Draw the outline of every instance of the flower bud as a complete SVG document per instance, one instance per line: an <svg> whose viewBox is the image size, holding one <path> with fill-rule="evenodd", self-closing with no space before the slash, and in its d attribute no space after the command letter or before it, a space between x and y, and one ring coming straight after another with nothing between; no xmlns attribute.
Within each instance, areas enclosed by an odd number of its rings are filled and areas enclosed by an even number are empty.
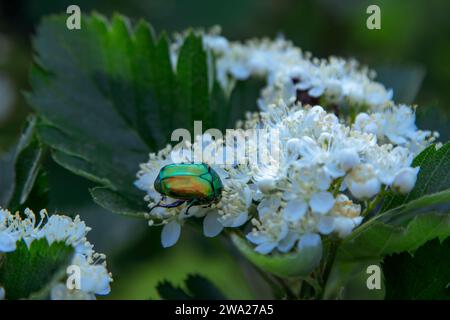
<svg viewBox="0 0 450 320"><path fill-rule="evenodd" d="M354 149L348 148L341 151L340 151L337 157L342 169L346 171L347 171L351 169L360 163L360 159L358 154L356 150Z"/></svg>
<svg viewBox="0 0 450 320"><path fill-rule="evenodd" d="M402 194L406 194L412 190L416 182L417 178L417 174L419 170L419 168L414 168L408 167L400 170L395 176L392 186L396 191Z"/></svg>
<svg viewBox="0 0 450 320"><path fill-rule="evenodd" d="M367 199L371 198L375 195L380 192L381 187L381 183L375 174L374 169L371 165L365 164L361 164L352 169L352 170L345 180L346 184L353 196L359 199Z"/></svg>
<svg viewBox="0 0 450 320"><path fill-rule="evenodd" d="M265 194L272 192L275 189L276 185L275 180L271 178L266 178L259 180L257 183L257 185L260 191Z"/></svg>

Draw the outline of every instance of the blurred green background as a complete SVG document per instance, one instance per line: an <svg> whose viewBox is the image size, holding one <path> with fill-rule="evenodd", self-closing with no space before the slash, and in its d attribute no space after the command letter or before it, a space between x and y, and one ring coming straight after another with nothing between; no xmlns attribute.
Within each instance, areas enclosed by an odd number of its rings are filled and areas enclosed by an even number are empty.
<svg viewBox="0 0 450 320"><path fill-rule="evenodd" d="M419 104L418 123L421 128L439 130L442 142L450 139L449 113L450 109L450 21L450 0L398 0L394 1L334 0L233 0L223 1L201 0L95 0L1 1L0 3L0 204L6 195L11 173L10 165L15 143L29 109L22 96L22 91L28 90L28 72L33 56L30 40L42 16L53 13L64 13L68 5L78 4L84 14L94 10L106 15L118 12L135 19L143 18L149 21L157 31L166 30L170 33L190 27L207 27L221 24L224 35L234 40L283 34L297 45L319 57L334 55L353 57L378 71L378 80L393 88L396 101ZM205 239L199 236L200 232L186 228L178 245L173 248L164 250L159 247L159 229L147 227L144 221L132 220L109 213L92 203L87 190L90 183L67 172L49 160L46 166L49 173L51 193L50 210L72 214L79 213L93 229L89 237L99 252L106 252L115 280L110 298L136 299L159 298L154 288L159 280L167 279L180 286L188 273L197 273L207 276L230 298L271 298L268 287L251 266L244 262L225 239ZM366 25L366 7L375 3L381 7L381 30L367 30Z"/></svg>

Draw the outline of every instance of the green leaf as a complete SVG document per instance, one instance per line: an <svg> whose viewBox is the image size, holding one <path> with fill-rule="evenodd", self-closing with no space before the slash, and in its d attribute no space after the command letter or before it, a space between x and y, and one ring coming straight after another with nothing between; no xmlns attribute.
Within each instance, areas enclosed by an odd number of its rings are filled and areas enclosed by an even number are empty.
<svg viewBox="0 0 450 320"><path fill-rule="evenodd" d="M54 160L66 169L95 182L128 200L122 201L123 206L139 198L142 206L144 193L133 185L140 163L147 161L149 152L158 150L168 143L173 130L179 128L192 129L194 119L203 121L203 130L212 127L223 129L223 123L228 124L230 105L223 91L216 81L209 85L208 58L200 38L191 34L186 38L180 49L176 69L172 65L167 37L164 33L157 38L148 24L141 21L133 28L126 17L116 15L109 23L102 15L83 16L83 28L74 32L66 28L66 15L45 17L38 28L33 44L37 57L31 72L32 91L27 96L29 103L38 113L42 120L38 128L40 139L51 147ZM132 212L133 208L122 207L123 211ZM106 203L98 201L102 206Z"/></svg>
<svg viewBox="0 0 450 320"><path fill-rule="evenodd" d="M412 200L417 199L424 195L430 194L445 190L450 189L450 142L448 142L438 149L437 150L435 145L431 145L419 154L414 160L412 164L413 168L419 166L420 168L415 186L407 195L400 195L391 193L386 197L382 207L382 212L396 207L406 203Z"/></svg>
<svg viewBox="0 0 450 320"><path fill-rule="evenodd" d="M19 142L16 152L14 168L15 173L13 190L7 205L8 208L13 211L20 210L28 206L32 206L39 209L45 208L48 202L48 195L47 178L45 173L42 168L43 162L45 158L45 151L38 140L36 134L36 124L37 120L33 115L28 119Z"/></svg>
<svg viewBox="0 0 450 320"><path fill-rule="evenodd" d="M450 190L440 192L425 196L393 209L376 216L356 229L350 236L343 240L338 250L337 260L354 261L364 259L378 260L388 255L405 251L414 251L426 242L437 237L444 239L450 235Z"/></svg>
<svg viewBox="0 0 450 320"><path fill-rule="evenodd" d="M450 276L449 272L450 268L450 238L441 243L436 239L419 248L412 256L407 252L386 257L383 263L383 268L386 280L386 299L416 299L423 300L450 299Z"/></svg>
<svg viewBox="0 0 450 320"><path fill-rule="evenodd" d="M147 209L146 205L139 207L140 202L137 198L136 201L131 201L127 198L124 197L119 194L114 192L107 188L103 187L97 187L89 190L94 201L98 204L112 212L116 213L130 216L141 217L146 214Z"/></svg>
<svg viewBox="0 0 450 320"><path fill-rule="evenodd" d="M376 80L384 84L388 88L392 88L394 93L394 100L400 103L412 104L419 91L425 75L425 69L420 66L391 66L384 66L377 68L377 76Z"/></svg>
<svg viewBox="0 0 450 320"><path fill-rule="evenodd" d="M159 283L157 287L157 291L162 299L175 300L191 300L195 299L212 300L217 300L226 299L219 289L210 281L204 277L200 275L196 274L189 274L185 282L186 289L181 288L175 286L168 281L164 281Z"/></svg>
<svg viewBox="0 0 450 320"><path fill-rule="evenodd" d="M269 255L264 255L257 253L251 245L245 239L233 233L231 236L233 242L240 252L250 261L255 265L264 271L269 272L281 277L292 277L307 276L319 265L322 254L322 246L312 247L307 247L300 252L288 253L284 254L276 253Z"/></svg>
<svg viewBox="0 0 450 320"><path fill-rule="evenodd" d="M332 299L355 300L383 300L385 296L385 286L382 276L382 282L381 289L369 289L367 286L367 280L369 276L367 272L367 268L372 265L376 265L380 266L380 261L376 260L363 260L352 262L344 261L337 261L334 263L327 282L325 286L322 298L327 300Z"/></svg>
<svg viewBox="0 0 450 320"><path fill-rule="evenodd" d="M31 242L32 243L29 249L23 240L17 243L17 249L12 252L3 254L0 258L0 284L5 290L7 299L13 300L18 299L25 299L47 287L48 283L54 280L54 276L60 274L59 270L65 270L71 260L73 253L73 248L61 242L55 242L50 246L45 238Z"/></svg>
<svg viewBox="0 0 450 320"><path fill-rule="evenodd" d="M192 297L182 289L174 286L174 285L169 282L170 281L164 280L166 281L161 282L157 285L157 289L158 293L162 299L169 300L188 300L192 299Z"/></svg>
<svg viewBox="0 0 450 320"><path fill-rule="evenodd" d="M179 110L171 110L174 112L173 117L179 117L178 121L184 124L183 128L191 128L195 120L203 119L205 127L209 127L211 123L209 110L207 109L209 105L208 72L206 53L202 47L202 39L190 34L186 39L180 51L177 63L177 79L179 91L178 94L180 102L178 106Z"/></svg>
<svg viewBox="0 0 450 320"><path fill-rule="evenodd" d="M189 274L185 282L187 288L195 299L222 300L226 298L220 290L210 281L206 278L200 275L196 274Z"/></svg>

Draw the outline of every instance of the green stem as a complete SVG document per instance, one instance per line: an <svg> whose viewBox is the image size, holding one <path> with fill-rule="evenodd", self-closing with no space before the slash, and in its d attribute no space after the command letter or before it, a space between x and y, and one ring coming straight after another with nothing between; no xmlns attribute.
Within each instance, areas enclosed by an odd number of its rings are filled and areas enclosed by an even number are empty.
<svg viewBox="0 0 450 320"><path fill-rule="evenodd" d="M327 282L333 265L336 257L338 246L339 248L339 241L335 240L337 241L331 241L324 269L322 276L322 288L325 288Z"/></svg>
<svg viewBox="0 0 450 320"><path fill-rule="evenodd" d="M365 209L361 216L366 217L370 212L376 208L383 198L385 194L386 189L382 189L380 193L371 201Z"/></svg>

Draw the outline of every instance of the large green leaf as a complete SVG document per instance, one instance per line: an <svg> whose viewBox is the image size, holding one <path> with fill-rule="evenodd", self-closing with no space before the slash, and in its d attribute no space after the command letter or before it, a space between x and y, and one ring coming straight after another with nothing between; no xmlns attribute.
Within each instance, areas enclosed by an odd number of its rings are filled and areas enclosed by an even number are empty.
<svg viewBox="0 0 450 320"><path fill-rule="evenodd" d="M45 238L31 242L32 243L29 249L23 240L18 242L16 251L0 254L0 285L5 289L6 295L6 299L26 299L37 293L42 294L42 290L45 290L57 275L61 275L61 270L65 270L71 260L73 253L73 248L62 242L55 242L50 246Z"/></svg>
<svg viewBox="0 0 450 320"><path fill-rule="evenodd" d="M185 282L186 289L174 286L173 284L168 281L163 281L158 284L157 289L159 294L162 299L190 300L193 299L222 300L226 298L223 294L211 281L204 277L200 275L196 274L189 274Z"/></svg>
<svg viewBox="0 0 450 320"><path fill-rule="evenodd" d="M385 285L382 277L381 289L369 289L367 286L367 280L369 276L367 272L369 266L375 265L379 266L380 262L376 260L344 261L341 260L334 263L323 292L322 298L325 299L361 300L382 300L385 296Z"/></svg>
<svg viewBox="0 0 450 320"><path fill-rule="evenodd" d="M269 272L281 277L306 277L319 265L322 255L322 244L314 247L306 247L301 251L284 254L276 253L269 255L264 255L257 253L251 245L245 239L235 234L231 234L233 242L240 252L250 261L255 265L264 271Z"/></svg>
<svg viewBox="0 0 450 320"><path fill-rule="evenodd" d="M208 279L198 274L189 274L185 282L188 289L195 299L209 299L209 300L213 299L218 300L225 299L225 297L221 291Z"/></svg>
<svg viewBox="0 0 450 320"><path fill-rule="evenodd" d="M386 280L386 299L450 299L450 288L448 287L450 283L450 239L446 239L442 244L436 239L427 243L416 251L413 256L407 252L386 257L383 263L383 268Z"/></svg>
<svg viewBox="0 0 450 320"><path fill-rule="evenodd" d="M45 208L48 202L48 191L46 174L42 168L43 162L45 158L45 150L38 140L36 134L36 118L32 115L28 120L18 144L16 152L14 167L14 180L10 197L6 207L13 211L21 210L28 206L33 207L39 210Z"/></svg>
<svg viewBox="0 0 450 320"><path fill-rule="evenodd" d="M92 197L95 202L114 213L121 214L138 217L142 217L145 213L148 208L139 201L134 202L127 198L122 196L106 187L97 187L91 189L90 192Z"/></svg>
<svg viewBox="0 0 450 320"><path fill-rule="evenodd" d="M28 100L40 116L39 133L41 140L51 147L54 160L71 171L102 185L91 190L94 201L113 212L142 217L148 209L143 200L143 194L134 187L133 183L140 164L148 159L148 152L157 150L169 142L171 131L176 128L192 129L192 120L203 120L203 128L216 127L223 129L230 124L231 110L234 117L245 112L245 108L238 108L239 95L233 94L230 100L216 82L209 88L206 52L202 48L201 39L192 35L188 36L180 51L176 69L172 67L167 38L164 34L157 39L148 25L142 21L132 30L125 18L117 16L109 23L102 17L96 15L84 18L82 31L70 31L65 28L65 15L46 18L40 26L34 44L38 57L31 73L32 92L28 94ZM245 88L236 92L246 92Z"/></svg>
<svg viewBox="0 0 450 320"><path fill-rule="evenodd" d="M450 142L448 142L438 149L437 150L435 145L431 145L419 154L414 160L412 166L416 167L420 167L415 187L407 195L389 194L386 198L383 204L382 211L386 211L408 202L412 200L417 199L424 195L450 189Z"/></svg>
<svg viewBox="0 0 450 320"><path fill-rule="evenodd" d="M217 83L208 78L208 54L203 48L202 39L192 34L188 35L180 49L176 66L172 65L167 36L163 34L157 39L148 23L140 22L133 28L125 17L115 15L110 23L103 17L96 14L83 17L83 29L74 31L65 27L66 16L52 16L45 18L39 26L33 44L37 53L36 64L32 67L31 78L32 91L28 95L28 101L43 119L39 126L39 134L42 140L52 148L52 155L55 161L70 171L96 182L134 203L140 202L143 207L143 193L133 186L139 164L147 160L149 152L158 150L169 142L172 130L179 128L193 129L193 120L203 120L203 130L213 127L223 129L229 122L234 104L226 95ZM103 197L97 197L97 203L116 212L125 208L112 208L112 204L102 202ZM241 107L239 111L242 115L246 110Z"/></svg>
<svg viewBox="0 0 450 320"><path fill-rule="evenodd" d="M364 259L379 260L385 256L405 251L412 252L428 241L437 237L444 239L450 235L450 190L444 191L425 196L393 209L376 216L356 229L350 236L343 241L338 250L337 260L355 261Z"/></svg>

